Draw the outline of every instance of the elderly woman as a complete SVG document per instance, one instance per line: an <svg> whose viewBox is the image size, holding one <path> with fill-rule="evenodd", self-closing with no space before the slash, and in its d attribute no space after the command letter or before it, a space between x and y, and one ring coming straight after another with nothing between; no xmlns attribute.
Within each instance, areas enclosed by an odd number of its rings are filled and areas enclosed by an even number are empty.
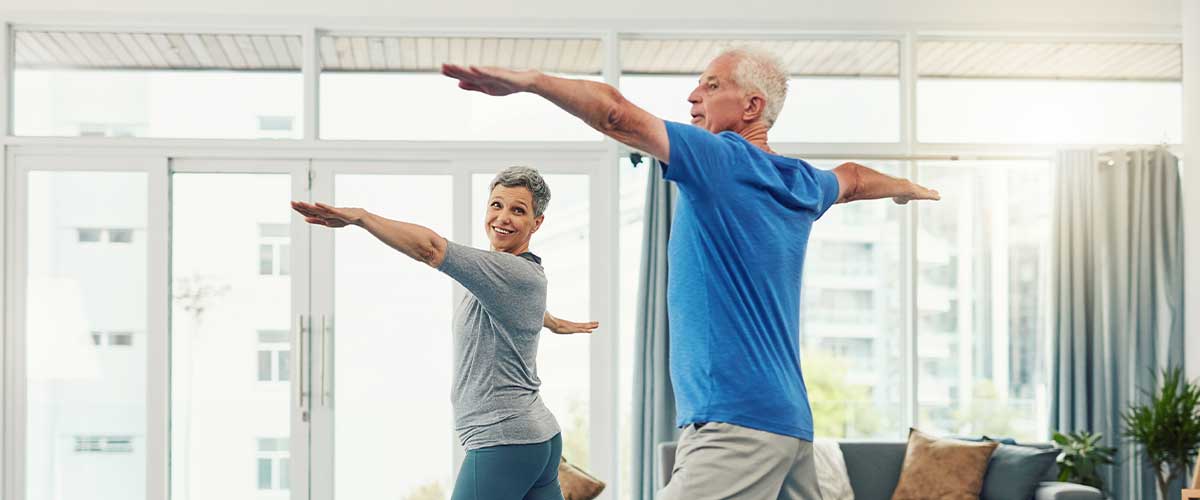
<svg viewBox="0 0 1200 500"><path fill-rule="evenodd" d="M540 398L536 362L540 329L545 325L557 333L590 332L598 324L565 322L546 313L547 282L539 257L529 251L530 237L540 228L550 196L550 188L535 169L511 166L494 177L484 223L492 251L485 251L450 242L426 227L384 218L361 209L295 202L291 206L311 223L336 228L357 224L391 247L452 277L469 291L453 316L455 371L452 398L457 435L467 452L454 488L453 500L562 499L557 473L562 447L559 424Z"/></svg>

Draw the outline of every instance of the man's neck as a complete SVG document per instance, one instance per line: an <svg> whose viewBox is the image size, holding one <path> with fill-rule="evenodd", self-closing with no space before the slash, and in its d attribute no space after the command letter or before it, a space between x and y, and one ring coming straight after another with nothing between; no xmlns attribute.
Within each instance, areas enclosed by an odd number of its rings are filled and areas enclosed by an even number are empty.
<svg viewBox="0 0 1200 500"><path fill-rule="evenodd" d="M768 128L763 122L757 122L747 126L741 130L736 132L746 140L757 147L768 153L775 154L768 144Z"/></svg>

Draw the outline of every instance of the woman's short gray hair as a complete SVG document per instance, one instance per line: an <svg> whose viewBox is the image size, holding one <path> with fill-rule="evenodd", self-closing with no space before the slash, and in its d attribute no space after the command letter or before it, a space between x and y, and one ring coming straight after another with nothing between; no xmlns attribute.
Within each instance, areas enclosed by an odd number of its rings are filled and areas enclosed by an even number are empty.
<svg viewBox="0 0 1200 500"><path fill-rule="evenodd" d="M766 106L761 117L768 127L773 126L780 113L787 95L789 75L782 60L772 52L766 49L750 45L741 45L728 48L721 52L720 56L732 55L738 59L733 74L733 78L737 85L748 91L757 91L762 93L766 100Z"/></svg>
<svg viewBox="0 0 1200 500"><path fill-rule="evenodd" d="M523 166L512 166L501 171L494 177L490 185L489 191L494 190L497 185L501 185L505 187L525 187L532 193L534 216L537 217L543 214L551 198L551 191L544 179L536 169Z"/></svg>

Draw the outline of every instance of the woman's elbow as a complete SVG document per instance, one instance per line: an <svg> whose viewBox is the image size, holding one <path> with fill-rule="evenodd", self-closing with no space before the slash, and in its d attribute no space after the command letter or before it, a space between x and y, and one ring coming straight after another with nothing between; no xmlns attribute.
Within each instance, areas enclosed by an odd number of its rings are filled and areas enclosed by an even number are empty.
<svg viewBox="0 0 1200 500"><path fill-rule="evenodd" d="M446 240L437 236L433 236L428 240L421 243L417 249L415 258L431 267L438 268L444 261L447 247Z"/></svg>

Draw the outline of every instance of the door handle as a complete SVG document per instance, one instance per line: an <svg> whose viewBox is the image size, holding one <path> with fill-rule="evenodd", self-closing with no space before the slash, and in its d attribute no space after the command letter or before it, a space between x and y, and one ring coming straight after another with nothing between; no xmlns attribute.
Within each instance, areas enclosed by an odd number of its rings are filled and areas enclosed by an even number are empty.
<svg viewBox="0 0 1200 500"><path fill-rule="evenodd" d="M304 318L304 314L298 316L299 327L296 339L298 351L297 363L298 367L298 377L297 381L299 406L303 409L305 405L304 402L305 395L304 388L304 367L305 363L304 348L304 337L305 333Z"/></svg>
<svg viewBox="0 0 1200 500"><path fill-rule="evenodd" d="M327 383L327 375L328 371L326 362L329 355L328 333L329 327L326 317L322 314L321 321L321 344L322 349L321 368L321 405L326 407L329 393L329 387Z"/></svg>

